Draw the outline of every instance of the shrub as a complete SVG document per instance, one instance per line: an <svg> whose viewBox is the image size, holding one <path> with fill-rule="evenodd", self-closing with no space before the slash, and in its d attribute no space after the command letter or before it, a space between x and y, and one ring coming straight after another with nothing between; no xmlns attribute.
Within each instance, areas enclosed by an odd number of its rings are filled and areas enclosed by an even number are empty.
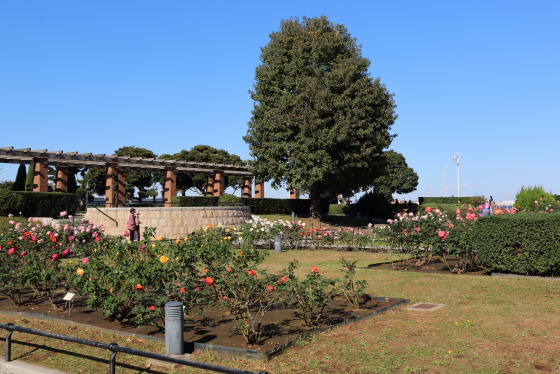
<svg viewBox="0 0 560 374"><path fill-rule="evenodd" d="M344 204L330 204L329 206L329 210L328 214L335 215L339 215L348 214L350 211L350 207Z"/></svg>
<svg viewBox="0 0 560 374"><path fill-rule="evenodd" d="M560 224L560 214L553 213L551 214L523 214L491 216L479 220L472 228L472 240L480 261L484 265L500 271L531 275L552 275L556 276L560 275L560 232L558 228Z"/></svg>
<svg viewBox="0 0 560 374"><path fill-rule="evenodd" d="M218 200L218 205L221 206L225 206L239 204L241 203L241 198L231 194L227 194L220 196Z"/></svg>
<svg viewBox="0 0 560 374"><path fill-rule="evenodd" d="M394 217L392 204L387 199L384 195L373 192L368 192L361 197L357 204L356 208L360 214L373 217L387 219L391 219Z"/></svg>
<svg viewBox="0 0 560 374"><path fill-rule="evenodd" d="M0 216L5 217L12 215L18 215L19 211L18 209L20 205L19 196L17 193L2 189L0 191Z"/></svg>
<svg viewBox="0 0 560 374"><path fill-rule="evenodd" d="M560 207L552 194L545 191L542 186L535 186L529 187L521 186L521 187L516 196L514 205L517 209L531 212L544 211L551 209L556 210Z"/></svg>

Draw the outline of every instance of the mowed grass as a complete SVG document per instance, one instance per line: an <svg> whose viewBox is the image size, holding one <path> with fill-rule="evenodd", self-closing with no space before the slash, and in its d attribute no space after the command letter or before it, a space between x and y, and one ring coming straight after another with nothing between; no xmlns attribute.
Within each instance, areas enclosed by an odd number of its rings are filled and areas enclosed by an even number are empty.
<svg viewBox="0 0 560 374"><path fill-rule="evenodd" d="M508 373L560 373L560 280L440 274L424 274L364 268L370 263L384 261L384 254L314 251L287 251L277 254L272 252L263 266L272 271L283 269L292 258L300 261L300 274L306 274L311 266L317 266L328 275L340 276L338 260L340 255L350 261L358 260L357 279L367 279L369 285L367 290L371 295L405 298L410 299L412 304L419 302L446 304L443 308L432 312L407 310L402 306L383 314L316 335L268 361L252 360L238 357L218 356L210 352L197 352L192 359L257 372L263 370L273 373ZM15 332L12 339L26 344L15 343L12 349L13 358L63 370L72 373L102 373L107 371L109 352ZM140 341L112 334L46 322L0 315L2 322L110 343L114 341L120 345L164 354L164 345L153 341ZM117 373L203 373L207 371L188 368L167 368L152 366L147 370L145 359L119 353ZM0 350L4 349L4 340L0 339Z"/></svg>

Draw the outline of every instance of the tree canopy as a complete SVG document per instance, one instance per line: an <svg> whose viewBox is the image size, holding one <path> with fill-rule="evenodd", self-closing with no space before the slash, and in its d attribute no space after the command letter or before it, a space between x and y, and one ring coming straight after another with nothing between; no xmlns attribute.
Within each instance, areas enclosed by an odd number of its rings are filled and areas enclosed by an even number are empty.
<svg viewBox="0 0 560 374"><path fill-rule="evenodd" d="M178 153L172 154L164 154L159 157L161 159L171 159L185 161L211 163L234 165L238 165L243 166L248 164L237 155L231 154L222 149L217 149L207 145L198 145L193 147L190 151L184 150ZM177 189L184 195L186 190L191 190L202 195L206 195L206 187L209 175L199 174L177 173ZM225 182L225 188L230 187L236 190L242 185L242 177L236 177L230 176L224 178Z"/></svg>
<svg viewBox="0 0 560 374"><path fill-rule="evenodd" d="M383 152L384 163L383 174L374 179L373 188L376 193L381 195L390 201L393 193L406 194L415 191L418 185L418 175L413 169L409 167L404 156L400 153L391 150Z"/></svg>
<svg viewBox="0 0 560 374"><path fill-rule="evenodd" d="M162 178L163 172L142 170L128 170L126 173L126 197L129 199L133 198L135 189L138 189L138 198L141 200L152 194L148 192L154 183L161 182ZM105 195L106 172L105 169L90 169L83 175L84 181L91 180L95 181L95 188L92 192L98 195ZM157 158L157 155L148 149L131 146L122 147L115 151L115 155L122 156L150 158Z"/></svg>
<svg viewBox="0 0 560 374"><path fill-rule="evenodd" d="M266 181L270 180L273 187L297 188L310 191L312 217L320 217L320 196L327 194L351 196L370 187L380 174L384 149L388 147L395 136L389 132L396 118L393 96L378 79L372 79L368 72L369 60L361 56L361 47L342 24L334 24L324 16L318 18L295 18L281 21L280 30L270 34L270 42L261 49L261 64L256 68L254 89L250 93L254 106L247 134L244 139L249 145L252 157L250 165L258 180Z"/></svg>

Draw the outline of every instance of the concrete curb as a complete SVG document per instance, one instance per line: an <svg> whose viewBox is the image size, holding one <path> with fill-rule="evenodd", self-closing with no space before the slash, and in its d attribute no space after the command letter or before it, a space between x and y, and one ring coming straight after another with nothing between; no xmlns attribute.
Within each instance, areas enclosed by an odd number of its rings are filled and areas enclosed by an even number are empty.
<svg viewBox="0 0 560 374"><path fill-rule="evenodd" d="M53 369L47 368L41 366L20 361L16 360L6 362L3 356L0 360L0 374L71 374L69 373Z"/></svg>

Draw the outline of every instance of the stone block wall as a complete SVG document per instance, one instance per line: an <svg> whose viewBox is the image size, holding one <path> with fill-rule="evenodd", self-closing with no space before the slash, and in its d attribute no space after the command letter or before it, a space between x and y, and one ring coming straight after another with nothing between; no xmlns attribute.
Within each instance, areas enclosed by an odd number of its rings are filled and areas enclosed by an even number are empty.
<svg viewBox="0 0 560 374"><path fill-rule="evenodd" d="M135 212L140 213L139 217L141 234L145 226L151 226L157 228L156 235L172 239L182 238L199 229L206 226L210 223L217 225L221 224L228 227L239 227L252 217L250 207L245 206L232 207L226 207L138 207ZM122 235L126 229L130 208L101 208L89 207L85 218L97 225L103 223L106 235Z"/></svg>

